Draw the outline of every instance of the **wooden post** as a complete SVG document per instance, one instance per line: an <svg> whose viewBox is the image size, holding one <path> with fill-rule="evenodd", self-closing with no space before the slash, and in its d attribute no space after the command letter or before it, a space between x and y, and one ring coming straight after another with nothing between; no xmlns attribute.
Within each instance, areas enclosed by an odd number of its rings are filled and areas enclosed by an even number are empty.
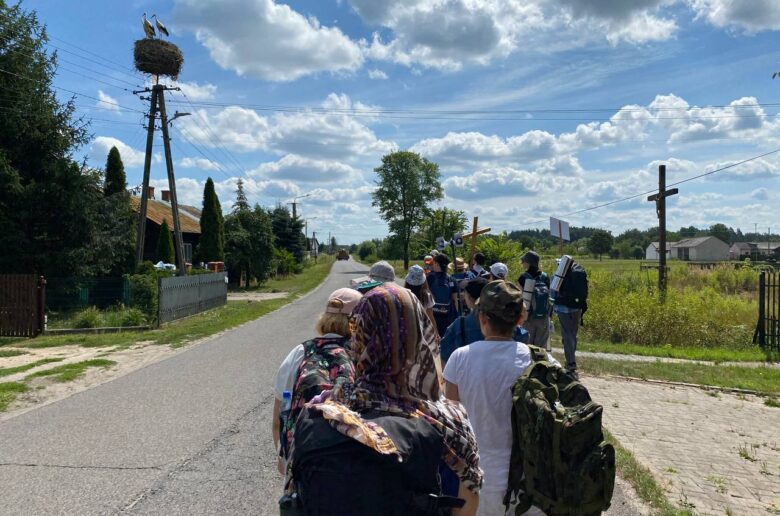
<svg viewBox="0 0 780 516"><path fill-rule="evenodd" d="M170 194L170 200L174 229L174 243L176 251L177 266L179 270L179 275L187 275L186 263L181 228L172 158L170 144L170 138L168 128L168 122L165 105L164 94L165 87L159 85L155 85L152 90L158 90L159 106L167 172Z"/></svg>
<svg viewBox="0 0 780 516"><path fill-rule="evenodd" d="M40 276L38 281L37 294L38 307L37 322L38 327L35 336L44 333L46 329L46 312L45 308L46 304L46 281L44 276Z"/></svg>
<svg viewBox="0 0 780 516"><path fill-rule="evenodd" d="M665 301L665 295L667 286L666 233L666 197L678 194L678 189L674 188L669 190L666 189L666 165L659 165L659 193L648 197L648 201L654 201L656 204L656 209L659 222L659 272L658 285L661 302Z"/></svg>
<svg viewBox="0 0 780 516"><path fill-rule="evenodd" d="M157 101L158 89L151 89L150 108L148 120L146 150L143 175L143 184L141 192L136 251L136 267L143 261L145 242L145 235L146 221L148 206L148 195L153 144L157 106Z"/></svg>
<svg viewBox="0 0 780 516"><path fill-rule="evenodd" d="M471 267L476 251L477 236L483 234L491 232L491 228L478 229L478 217L473 217L472 232L467 236L471 236L471 254L468 266Z"/></svg>

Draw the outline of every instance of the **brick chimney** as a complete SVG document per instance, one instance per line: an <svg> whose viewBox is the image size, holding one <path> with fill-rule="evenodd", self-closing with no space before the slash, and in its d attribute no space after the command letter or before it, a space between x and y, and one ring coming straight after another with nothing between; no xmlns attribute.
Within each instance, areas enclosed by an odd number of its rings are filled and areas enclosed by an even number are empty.
<svg viewBox="0 0 780 516"><path fill-rule="evenodd" d="M147 195L149 199L155 199L155 187L149 186L147 191Z"/></svg>
<svg viewBox="0 0 780 516"><path fill-rule="evenodd" d="M162 196L162 201L167 202L171 202L171 192L168 190L162 190L161 194Z"/></svg>

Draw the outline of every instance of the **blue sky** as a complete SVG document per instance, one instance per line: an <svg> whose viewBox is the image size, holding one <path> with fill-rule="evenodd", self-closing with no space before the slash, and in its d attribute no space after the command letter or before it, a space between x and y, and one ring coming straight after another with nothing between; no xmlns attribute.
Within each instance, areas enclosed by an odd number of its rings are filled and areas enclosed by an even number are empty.
<svg viewBox="0 0 780 516"><path fill-rule="evenodd" d="M59 52L61 67L55 85L77 92L79 112L92 119L93 142L78 153L100 167L111 145L120 147L131 184L140 183L145 137L141 122L144 103L130 92L149 81L132 70L132 44L142 36L141 14L157 12L186 56L178 93L168 95L169 109L194 113L175 122L173 151L180 200L199 205L205 178L213 177L225 210L230 210L237 177L242 177L251 200L268 206L306 193L300 210L319 234L332 231L342 243L384 235L388 230L370 203L376 168L383 154L396 149L411 149L440 164L446 197L442 204L463 211L497 230L544 226L548 216L564 217L574 225L602 226L614 231L656 224L654 207L641 198L582 213L569 213L650 190L657 185L656 166L665 162L671 183L780 148L780 81L771 78L780 67L780 1L764 0L331 0L278 2L273 0L194 0L106 2L87 0L78 2L28 1L23 5L37 10ZM668 223L671 228L720 222L746 230L780 228L780 152L680 185L680 195L670 200ZM158 188L166 185L159 135L151 177Z"/></svg>

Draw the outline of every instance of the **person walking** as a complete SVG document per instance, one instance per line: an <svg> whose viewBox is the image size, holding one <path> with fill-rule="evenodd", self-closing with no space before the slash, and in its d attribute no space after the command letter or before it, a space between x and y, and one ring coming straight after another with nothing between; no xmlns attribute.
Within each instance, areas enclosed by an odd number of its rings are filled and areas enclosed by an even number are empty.
<svg viewBox="0 0 780 516"><path fill-rule="evenodd" d="M435 304L432 294L426 280L426 274L423 268L418 265L412 265L409 269L408 273L405 279L405 287L414 293L423 306L426 314L434 325L436 324L434 314L432 309Z"/></svg>
<svg viewBox="0 0 780 516"><path fill-rule="evenodd" d="M486 262L486 258L482 252L476 252L473 257L470 271L474 274L475 277L489 277L489 271L484 268Z"/></svg>
<svg viewBox="0 0 780 516"><path fill-rule="evenodd" d="M496 262L491 265L489 275L490 273L489 279L490 281L499 280L507 280L509 272L508 268L505 263L500 262Z"/></svg>
<svg viewBox="0 0 780 516"><path fill-rule="evenodd" d="M529 344L544 348L550 351L550 334L549 277L540 269L540 257L535 251L528 251L521 258L521 264L525 271L518 279L518 285L524 294L525 307L528 314L523 326L529 333Z"/></svg>
<svg viewBox="0 0 780 516"><path fill-rule="evenodd" d="M441 340L441 354L442 362L446 363L454 351L459 348L484 339L475 307L477 301L484 287L489 282L484 278L476 278L469 281L464 289L465 302L470 311L467 315L459 316L447 329ZM514 330L512 338L519 342L528 343L529 335L526 329L519 325Z"/></svg>
<svg viewBox="0 0 780 516"><path fill-rule="evenodd" d="M448 327L455 318L456 314L455 306L456 300L456 294L455 285L451 277L447 274L447 270L450 260L448 256L442 253L440 253L434 256L433 271L429 273L426 279L435 302L432 308L438 333L441 337Z"/></svg>
<svg viewBox="0 0 780 516"><path fill-rule="evenodd" d="M512 283L498 280L489 283L484 287L476 306L480 325L485 338L458 349L452 354L444 370L445 386L445 395L448 399L461 402L469 415L477 440L480 452L480 463L484 473L484 482L480 495L478 516L504 515L505 511L503 503L507 488L512 446L512 428L511 417L512 405L511 388L524 371L532 362L532 355L528 346L513 339L513 331L523 320L523 306L522 291ZM537 509L533 509L525 514L541 514Z"/></svg>
<svg viewBox="0 0 780 516"><path fill-rule="evenodd" d="M579 263L572 261L563 278L558 291L552 290L551 294L554 300L554 311L558 316L562 341L566 362L566 368L575 379L579 379L577 371L576 357L577 337L578 331L583 322L582 317L588 307L587 301L588 295L588 280L586 271Z"/></svg>
<svg viewBox="0 0 780 516"><path fill-rule="evenodd" d="M455 500L441 496L439 468L444 463L459 479L458 497L466 504L453 514L474 515L478 504L482 478L476 441L468 416L459 404L441 398L440 370L436 368L438 349L434 330L419 301L409 290L388 283L372 290L364 296L353 313L354 327L352 350L357 360L355 384L314 401L305 409L297 423L287 490L288 496L297 495L303 514L354 515L440 514L441 509L458 505Z"/></svg>

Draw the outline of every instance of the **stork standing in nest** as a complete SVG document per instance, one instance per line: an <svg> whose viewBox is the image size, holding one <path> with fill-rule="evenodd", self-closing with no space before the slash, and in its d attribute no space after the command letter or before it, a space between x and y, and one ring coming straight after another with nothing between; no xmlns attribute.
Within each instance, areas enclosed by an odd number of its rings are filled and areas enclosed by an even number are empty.
<svg viewBox="0 0 780 516"><path fill-rule="evenodd" d="M147 38L152 39L154 38L156 34L154 26L151 23L147 18L145 12L143 15L143 27Z"/></svg>
<svg viewBox="0 0 780 516"><path fill-rule="evenodd" d="M167 37L169 37L169 32L165 26L159 19L156 14L153 14L152 18L155 19L155 23L158 31L159 31L160 37L161 39L163 34Z"/></svg>

